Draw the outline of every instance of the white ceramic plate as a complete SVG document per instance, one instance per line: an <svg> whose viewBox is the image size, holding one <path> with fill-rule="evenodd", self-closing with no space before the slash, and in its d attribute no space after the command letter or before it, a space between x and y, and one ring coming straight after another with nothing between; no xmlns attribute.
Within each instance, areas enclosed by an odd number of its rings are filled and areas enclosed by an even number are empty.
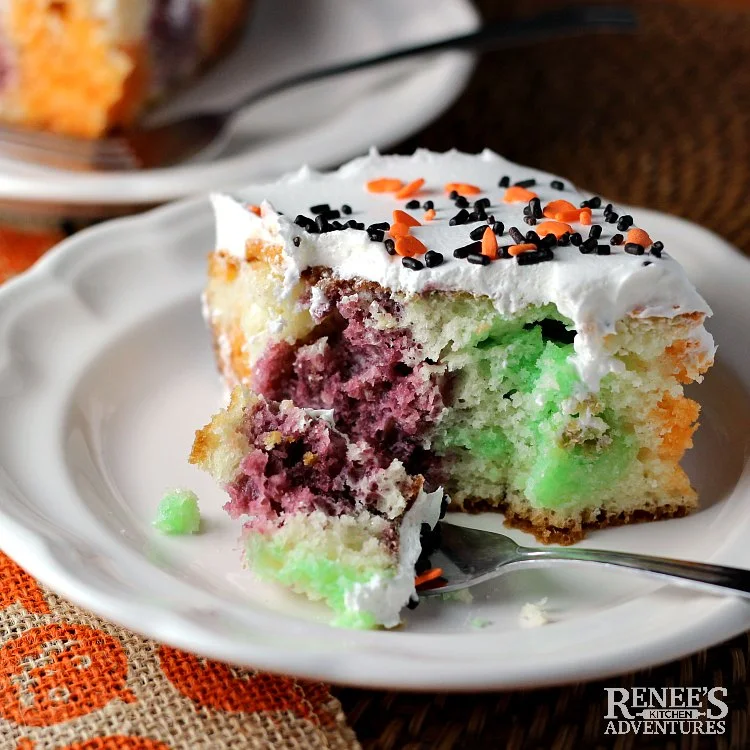
<svg viewBox="0 0 750 750"><path fill-rule="evenodd" d="M451 52L297 88L239 113L227 151L216 161L138 172L106 173L73 173L0 159L0 200L77 204L140 204L157 203L272 177L307 164L317 167L333 166L367 150L371 144L383 149L425 126L449 106L462 91L473 66L472 54ZM155 115L205 110L212 105L238 102L244 94L301 71L421 41L442 38L474 29L480 20L469 0L440 0L439 9L432 0L281 0L259 0L247 32L236 51L187 91Z"/></svg>
<svg viewBox="0 0 750 750"><path fill-rule="evenodd" d="M0 546L35 576L76 603L153 638L218 659L337 682L405 689L499 689L589 679L666 661L721 640L750 626L750 604L735 599L697 595L616 572L584 570L521 571L475 590L473 604L430 601L408 615L407 627L393 632L352 632L329 627L323 610L277 588L257 584L241 569L236 526L220 509L224 500L209 478L186 463L193 433L219 404L221 393L198 301L214 231L208 202L200 199L102 225L71 238L29 272L0 290ZM716 236L676 218L635 210L686 266L716 311L710 327L719 342L719 363L700 388L704 411L696 446L687 463L703 498L703 510L689 518L591 533L587 545L721 562L750 568L750 473L747 468L750 416L750 360L745 339L750 316L750 264ZM206 529L197 537L164 538L149 525L164 489L175 485L193 487L201 497ZM535 630L520 629L518 616L523 603L547 596L553 622ZM502 528L498 516L457 519L488 528ZM491 621L482 630L471 626L475 617ZM514 531L513 536L529 544L529 536Z"/></svg>

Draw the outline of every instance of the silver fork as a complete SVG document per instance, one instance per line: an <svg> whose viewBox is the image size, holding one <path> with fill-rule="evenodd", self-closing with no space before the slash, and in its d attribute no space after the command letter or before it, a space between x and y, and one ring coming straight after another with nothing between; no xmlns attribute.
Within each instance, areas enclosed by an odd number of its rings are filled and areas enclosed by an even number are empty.
<svg viewBox="0 0 750 750"><path fill-rule="evenodd" d="M604 32L628 31L636 27L635 16L630 9L617 6L570 6L525 19L502 23L487 24L475 32L393 50L386 53L311 70L274 83L250 94L234 105L231 110L189 116L155 127L136 127L103 139L89 140L9 126L0 126L0 154L29 162L75 170L98 171L116 171L163 167L183 162L195 156L212 144L219 143L237 111L270 96L299 85L412 57L454 49L475 50L490 50L593 31Z"/></svg>
<svg viewBox="0 0 750 750"><path fill-rule="evenodd" d="M430 555L431 566L443 569L442 577L429 588L419 588L420 597L430 597L470 587L520 568L558 565L566 563L595 563L606 567L630 570L677 585L716 594L750 597L750 571L732 567L636 554L570 547L527 548L518 545L510 538L502 534L467 528L441 521L439 525L439 548Z"/></svg>

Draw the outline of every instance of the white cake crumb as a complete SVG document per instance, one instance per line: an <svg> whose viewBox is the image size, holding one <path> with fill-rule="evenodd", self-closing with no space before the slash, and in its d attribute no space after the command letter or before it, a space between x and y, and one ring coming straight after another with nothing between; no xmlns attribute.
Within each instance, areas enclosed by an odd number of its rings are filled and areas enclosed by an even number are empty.
<svg viewBox="0 0 750 750"><path fill-rule="evenodd" d="M528 602L523 605L519 614L519 623L522 628L530 628L542 626L550 621L545 609L548 599L546 596L544 598L535 603Z"/></svg>

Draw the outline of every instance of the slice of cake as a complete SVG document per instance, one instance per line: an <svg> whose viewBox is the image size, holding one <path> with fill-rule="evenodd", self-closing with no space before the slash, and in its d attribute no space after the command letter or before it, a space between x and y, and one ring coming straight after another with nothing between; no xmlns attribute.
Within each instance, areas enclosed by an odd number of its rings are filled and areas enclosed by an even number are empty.
<svg viewBox="0 0 750 750"><path fill-rule="evenodd" d="M246 560L257 576L279 582L313 599L322 599L336 612L335 624L351 627L397 626L400 611L412 598L416 603L415 570L422 548L422 538L436 523L441 512L442 492L425 493L422 476L409 476L397 458L385 464L366 443L354 443L333 426L332 413L298 408L291 401L274 402L239 386L233 390L228 407L215 415L210 423L197 433L190 461L204 468L225 488L230 498L225 507L232 517L244 519Z"/></svg>
<svg viewBox="0 0 750 750"><path fill-rule="evenodd" d="M131 123L146 105L193 77L205 64L227 50L229 38L239 30L251 0L54 0L4 0L0 5L0 119L26 126L91 138L103 135L110 127Z"/></svg>
<svg viewBox="0 0 750 750"><path fill-rule="evenodd" d="M590 528L681 516L697 508L696 494L679 462L696 428L699 406L682 392L713 363L714 345L702 322L711 311L662 242L628 212L592 194L581 194L566 180L508 162L490 151L477 155L419 152L410 157L369 155L326 175L306 169L281 181L214 198L218 236L204 301L221 375L229 387L242 383L270 399L292 399L297 406L331 410L337 429L357 443L367 445L382 468L397 458L409 474L424 476L427 490L443 486L451 497L453 510L502 510L508 524L527 529L544 542L574 543Z"/></svg>

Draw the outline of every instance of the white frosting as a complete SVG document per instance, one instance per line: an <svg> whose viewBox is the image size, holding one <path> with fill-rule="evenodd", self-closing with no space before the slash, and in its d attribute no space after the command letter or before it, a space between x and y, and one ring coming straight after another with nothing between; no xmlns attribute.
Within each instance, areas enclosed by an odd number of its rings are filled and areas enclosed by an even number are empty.
<svg viewBox="0 0 750 750"><path fill-rule="evenodd" d="M399 624L401 611L410 598L417 596L414 581L414 569L421 552L420 532L422 524L427 523L432 529L439 519L444 491L440 489L428 494L422 490L410 509L406 512L401 523L399 539L399 561L395 576L391 578L375 576L364 584L356 584L346 595L345 602L347 609L357 612L364 611L371 613L378 623L386 627L394 627Z"/></svg>
<svg viewBox="0 0 750 750"><path fill-rule="evenodd" d="M532 188L543 204L562 198L578 206L585 196L564 180L565 190L551 188L552 175L510 162L487 150L475 156L454 151L441 154L420 150L410 157L380 155L374 151L345 165L334 173L319 173L305 168L274 183L239 190L236 197L213 196L217 228L217 248L244 258L246 240L251 238L282 245L287 294L305 269L314 266L330 267L340 278L369 280L403 293L415 293L431 289L462 291L489 297L501 314L512 314L529 305L555 304L560 313L573 321L576 330L574 362L587 388L597 390L601 377L623 365L604 354L603 338L624 315L670 317L689 312L711 313L710 308L693 287L680 265L665 252L662 258L628 255L621 246L613 246L611 255L582 254L576 246L555 248L555 260L522 267L514 260L498 260L485 267L452 257L453 249L470 243L469 232L480 223L449 226L449 219L459 211L442 190L448 181L475 184L483 193L469 197L471 202L483 196L492 200L487 212L505 224L506 233L498 239L500 245L514 244L506 231L516 225L524 234L531 228L523 222L523 203L505 203L498 180L506 174L512 183L533 177L537 184ZM390 222L394 208L406 210L422 222L423 209L404 209L406 200L396 200L392 194L374 194L366 191L365 182L380 177L394 177L406 182L423 177L426 182L417 199L434 201L437 218L410 231L429 248L442 253L446 261L438 267L416 271L403 267L400 257L387 255L382 243L371 241L365 231L352 229L311 235L293 223L297 213L312 217L310 206L326 202L335 210L348 203L353 209L352 216L341 216L342 223L351 218L366 224ZM617 231L615 224L604 223L601 209L593 212L593 223L603 226L599 243L606 244ZM261 204L261 217L246 209L242 203ZM707 332L700 343L713 354L713 341ZM586 238L590 227L568 222ZM300 238L298 247L291 240Z"/></svg>

